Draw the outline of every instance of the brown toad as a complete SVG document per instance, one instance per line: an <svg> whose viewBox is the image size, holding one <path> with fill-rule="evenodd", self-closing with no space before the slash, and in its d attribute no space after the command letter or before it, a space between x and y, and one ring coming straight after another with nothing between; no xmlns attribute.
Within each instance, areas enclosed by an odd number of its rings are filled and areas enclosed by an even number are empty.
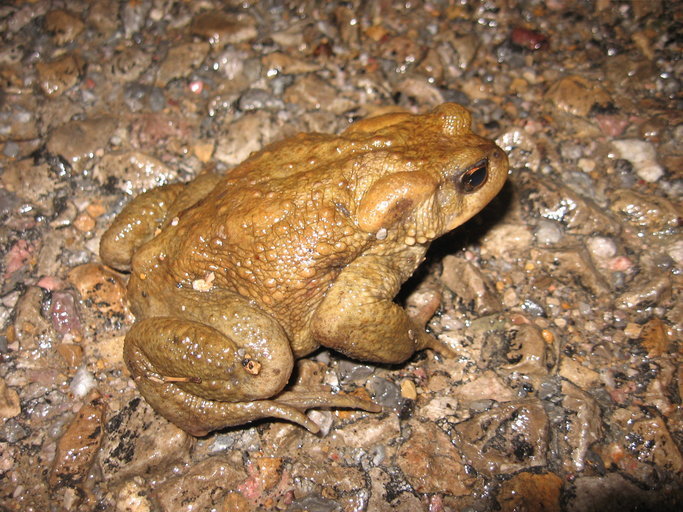
<svg viewBox="0 0 683 512"><path fill-rule="evenodd" d="M125 338L124 358L141 393L158 412L193 435L266 417L284 418L317 432L317 427L303 412L311 407L349 407L377 411L377 405L351 396L298 389L285 390L295 361L323 345L362 361L398 364L425 347L442 348L436 339L410 320L403 309L391 301L404 281L413 273L433 240L471 218L500 191L509 169L505 153L492 142L470 132L470 112L457 104L445 104L424 115L390 114L357 122L340 135L304 134L269 145L223 176L207 173L186 184L174 184L151 190L128 204L101 239L101 260L113 267L131 272L127 293L137 320Z"/></svg>

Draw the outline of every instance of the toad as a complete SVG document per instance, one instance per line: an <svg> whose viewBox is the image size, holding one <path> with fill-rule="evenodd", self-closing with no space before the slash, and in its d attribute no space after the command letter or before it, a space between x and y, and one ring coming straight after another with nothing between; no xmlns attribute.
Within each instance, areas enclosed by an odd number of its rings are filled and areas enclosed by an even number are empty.
<svg viewBox="0 0 683 512"><path fill-rule="evenodd" d="M400 363L424 348L448 351L438 340L410 318L392 299L423 259L430 242L474 216L500 191L509 169L506 154L491 141L471 133L469 111L456 104L444 104L425 114L394 113L358 121L339 135L303 134L269 145L223 176L206 172L190 182L165 185L142 194L125 207L102 238L100 250L103 263L130 273L128 296L136 321L125 337L124 358L141 394L163 416L194 436L263 418L278 418L295 422L315 433L319 428L304 412L310 408L341 407L378 411L376 403L350 395L287 387L295 361L323 346L358 360L380 363Z"/></svg>

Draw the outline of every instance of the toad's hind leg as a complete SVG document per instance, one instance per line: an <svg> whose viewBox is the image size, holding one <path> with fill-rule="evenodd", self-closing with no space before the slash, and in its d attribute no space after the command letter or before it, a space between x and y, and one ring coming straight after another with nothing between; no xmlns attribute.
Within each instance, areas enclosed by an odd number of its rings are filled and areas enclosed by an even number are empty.
<svg viewBox="0 0 683 512"><path fill-rule="evenodd" d="M168 316L143 319L135 324L125 338L124 358L141 393L160 414L193 435L204 435L210 431L269 417L284 419L297 423L314 432L318 432L318 426L304 414L305 410L315 407L351 407L377 411L378 407L370 402L352 397L327 393L281 393L292 372L293 358L287 336L274 319L263 312L248 305L243 299L223 297L220 302L227 313L218 313L210 302L191 319Z"/></svg>

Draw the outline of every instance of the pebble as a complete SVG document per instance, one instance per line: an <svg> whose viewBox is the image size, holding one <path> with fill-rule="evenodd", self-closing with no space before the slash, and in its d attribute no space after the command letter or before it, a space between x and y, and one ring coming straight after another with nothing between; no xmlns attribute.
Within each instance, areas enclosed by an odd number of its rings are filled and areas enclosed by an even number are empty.
<svg viewBox="0 0 683 512"><path fill-rule="evenodd" d="M44 21L46 30L52 34L53 40L57 46L63 46L72 42L81 34L85 27L80 18L69 12L64 10L55 10L47 13Z"/></svg>
<svg viewBox="0 0 683 512"><path fill-rule="evenodd" d="M635 139L624 139L622 140L616 140L612 142L616 152L619 157L629 161L634 167L637 175L646 182L657 182L664 174L664 170L657 161L657 157L655 149L651 142Z"/></svg>
<svg viewBox="0 0 683 512"><path fill-rule="evenodd" d="M86 397L85 402L58 441L56 452L50 471L49 481L51 486L64 485L74 486L82 482L87 476L89 470L97 455L104 436L104 417L106 409L106 404L99 392L94 392Z"/></svg>
<svg viewBox="0 0 683 512"><path fill-rule="evenodd" d="M463 301L467 303L474 302L475 311L480 315L486 315L502 310L502 305L494 286L482 272L472 264L457 257L450 255L443 258L443 269L440 276L441 281Z"/></svg>
<svg viewBox="0 0 683 512"><path fill-rule="evenodd" d="M160 161L153 157L138 151L129 151L120 153L108 153L93 167L93 178L102 185L113 186L130 195L135 195L139 193L172 181L178 176Z"/></svg>
<svg viewBox="0 0 683 512"><path fill-rule="evenodd" d="M548 419L540 402L532 399L503 403L456 425L454 429L455 435L454 441L471 465L481 474L492 474L513 472L529 465L545 466L548 449Z"/></svg>
<svg viewBox="0 0 683 512"><path fill-rule="evenodd" d="M619 189L613 192L612 197L611 209L622 216L630 223L636 226L649 229L654 232L677 227L679 223L679 214L677 208L668 200L662 197L650 194L641 193L634 190Z"/></svg>
<svg viewBox="0 0 683 512"><path fill-rule="evenodd" d="M586 243L588 250L593 257L598 260L605 260L614 257L617 252L617 248L613 239L599 236L589 237Z"/></svg>
<svg viewBox="0 0 683 512"><path fill-rule="evenodd" d="M521 27L516 27L511 31L510 39L513 44L532 51L536 51L546 49L548 46L548 37L537 31L528 29Z"/></svg>
<svg viewBox="0 0 683 512"><path fill-rule="evenodd" d="M258 35L255 24L254 18L244 13L235 15L221 11L204 11L196 16L192 21L191 28L191 32L196 35L206 38L214 46L221 47L231 44L235 44L251 40Z"/></svg>
<svg viewBox="0 0 683 512"><path fill-rule="evenodd" d="M460 385L455 388L453 395L462 403L467 406L468 403L484 399L491 399L500 402L508 402L514 400L516 396L515 392L505 384L505 382L492 371L488 370L480 376L469 382Z"/></svg>
<svg viewBox="0 0 683 512"><path fill-rule="evenodd" d="M156 85L160 87L164 86L173 80L189 76L195 68L199 67L206 57L209 51L210 47L209 43L199 42L187 43L172 47L168 52L157 73L156 80Z"/></svg>
<svg viewBox="0 0 683 512"><path fill-rule="evenodd" d="M44 93L49 97L53 98L61 95L66 91L76 85L80 80L84 64L78 55L67 53L51 61L41 61L36 63L36 67L39 77L39 84Z"/></svg>
<svg viewBox="0 0 683 512"><path fill-rule="evenodd" d="M670 279L665 273L657 276L644 275L632 283L625 292L616 299L615 303L618 308L625 309L635 309L639 307L649 307L653 304L658 304L661 300L670 296L672 289L672 284Z"/></svg>
<svg viewBox="0 0 683 512"><path fill-rule="evenodd" d="M21 412L21 407L18 393L13 389L8 386L3 378L0 378L0 417L4 420L18 416Z"/></svg>
<svg viewBox="0 0 683 512"><path fill-rule="evenodd" d="M69 386L71 392L77 397L85 397L97 384L93 374L85 367L81 367L76 372L73 377Z"/></svg>
<svg viewBox="0 0 683 512"><path fill-rule="evenodd" d="M47 146L48 151L62 157L76 170L81 171L87 167L96 155L106 147L116 127L116 122L114 118L106 116L77 121L71 121L54 130L48 141Z"/></svg>
<svg viewBox="0 0 683 512"><path fill-rule="evenodd" d="M562 479L554 473L535 473L523 472L502 483L497 499L503 512L513 512L523 510L554 511L561 510L560 500L563 483Z"/></svg>
<svg viewBox="0 0 683 512"><path fill-rule="evenodd" d="M674 240L670 243L668 245L666 249L668 254L672 259L679 267L683 267L683 239L677 239L679 240Z"/></svg>
<svg viewBox="0 0 683 512"><path fill-rule="evenodd" d="M175 463L186 459L189 450L193 443L193 439L183 431L157 415L141 397L136 397L113 416L107 423L106 434L97 461L105 479L121 480L138 475L146 474L153 470L163 470Z"/></svg>
<svg viewBox="0 0 683 512"><path fill-rule="evenodd" d="M54 330L61 336L68 334L81 338L83 329L77 309L74 297L71 293L64 291L56 291L52 293L51 303L49 312Z"/></svg>
<svg viewBox="0 0 683 512"><path fill-rule="evenodd" d="M413 432L411 436L400 448L397 461L399 466L413 489L420 493L445 493L455 496L461 496L469 493L474 478L468 474L463 463L462 458L445 433L432 423L413 423Z"/></svg>
<svg viewBox="0 0 683 512"><path fill-rule="evenodd" d="M546 94L546 97L558 111L574 115L580 117L586 117L595 106L605 106L613 100L603 87L581 76L575 75L571 75L562 78L550 86Z"/></svg>
<svg viewBox="0 0 683 512"><path fill-rule="evenodd" d="M534 233L537 241L542 244L549 245L558 243L563 239L563 235L561 227L557 222L542 220L538 224Z"/></svg>
<svg viewBox="0 0 683 512"><path fill-rule="evenodd" d="M565 461L565 465L573 471L583 471L585 467L585 459L591 445L601 439L603 432L600 409L597 403L591 396L568 381L562 381L562 404L567 412L565 419L567 427L561 441L571 453L571 458Z"/></svg>
<svg viewBox="0 0 683 512"><path fill-rule="evenodd" d="M167 479L164 483L154 490L154 494L157 498L163 510L183 512L189 512L197 510L210 510L214 504L222 502L233 491L243 483L248 474L244 470L241 454L235 451L230 454L219 454L196 464L183 474ZM278 480L281 473L276 473ZM277 482L271 482L271 486Z"/></svg>

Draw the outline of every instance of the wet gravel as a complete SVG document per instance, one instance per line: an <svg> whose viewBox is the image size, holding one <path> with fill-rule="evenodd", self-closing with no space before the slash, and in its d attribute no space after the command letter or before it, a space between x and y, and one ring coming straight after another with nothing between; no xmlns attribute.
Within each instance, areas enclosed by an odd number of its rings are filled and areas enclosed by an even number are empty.
<svg viewBox="0 0 683 512"><path fill-rule="evenodd" d="M674 1L546 1L274 2L74 1L20 0L0 5L0 357L0 501L2 510L435 511L571 511L680 510L683 506L683 435L681 350L683 257L682 217L681 4ZM267 143L303 131L338 132L354 120L396 106L419 113L448 100L463 103L473 112L476 132L495 139L509 153L513 172L502 194L477 217L434 245L425 264L404 288L399 298L458 354L450 359L425 351L399 367L373 367L321 351L299 365L298 382L370 393L385 412L317 411L311 415L326 435L317 437L287 422L264 422L193 439L155 414L138 394L121 359L122 338L133 321L124 296L125 277L98 264L99 236L130 197L154 186L191 178L208 165L223 173Z"/></svg>

